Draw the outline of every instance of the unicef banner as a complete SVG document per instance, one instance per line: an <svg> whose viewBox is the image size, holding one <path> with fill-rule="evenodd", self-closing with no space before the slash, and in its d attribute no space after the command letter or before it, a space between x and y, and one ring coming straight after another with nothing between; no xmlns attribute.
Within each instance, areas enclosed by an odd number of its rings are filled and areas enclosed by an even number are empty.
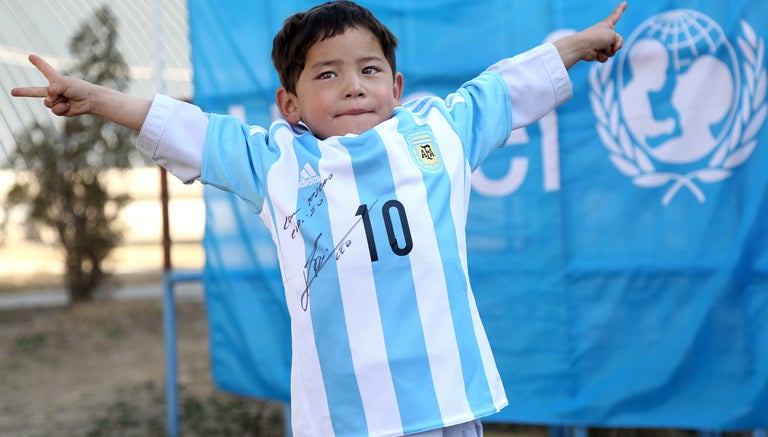
<svg viewBox="0 0 768 437"><path fill-rule="evenodd" d="M737 430L768 427L768 143L765 40L768 35L768 1L633 1L616 29L625 36L625 48L607 64L580 64L571 69L575 97L539 122L513 133L508 144L474 174L468 233L472 282L511 404L490 420L526 423ZM223 389L261 397L288 399L289 334L275 258L261 220L236 201L213 190L205 190L208 205L206 287L211 325L213 376ZM405 74L405 95L446 94L499 59L593 24L617 6L615 1L370 1L362 1L401 38L397 67ZM271 39L286 16L314 5L308 1L253 2L189 0L196 103L208 111L232 113L251 123L269 124L277 79L270 61Z"/></svg>

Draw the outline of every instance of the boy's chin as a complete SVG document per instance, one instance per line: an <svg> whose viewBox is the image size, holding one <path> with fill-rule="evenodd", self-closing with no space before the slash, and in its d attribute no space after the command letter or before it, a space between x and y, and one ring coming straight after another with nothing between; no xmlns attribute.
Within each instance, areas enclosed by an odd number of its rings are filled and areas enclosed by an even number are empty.
<svg viewBox="0 0 768 437"><path fill-rule="evenodd" d="M368 122L353 123L334 127L326 131L319 132L315 132L315 135L322 140L332 137L338 136L355 135L359 135L373 128L377 125L381 123L381 121L366 121Z"/></svg>

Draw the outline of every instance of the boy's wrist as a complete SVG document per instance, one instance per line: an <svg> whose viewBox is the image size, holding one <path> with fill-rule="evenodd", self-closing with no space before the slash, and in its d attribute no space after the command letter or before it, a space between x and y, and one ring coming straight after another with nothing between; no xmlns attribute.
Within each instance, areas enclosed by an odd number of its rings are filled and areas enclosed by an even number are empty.
<svg viewBox="0 0 768 437"><path fill-rule="evenodd" d="M104 116L103 105L104 107L103 100L104 99L103 94L105 91L101 86L93 84L88 83L86 86L88 87L87 97L88 105L88 112L94 115Z"/></svg>
<svg viewBox="0 0 768 437"><path fill-rule="evenodd" d="M112 110L110 108L110 103L111 95L116 91L103 86L87 82L85 82L86 89L86 112L95 115L111 119L110 116Z"/></svg>
<svg viewBox="0 0 768 437"><path fill-rule="evenodd" d="M87 83L89 88L87 94L88 97L87 112L107 119L111 121L139 132L148 112L152 102L151 100L128 95L116 90L98 85Z"/></svg>
<svg viewBox="0 0 768 437"><path fill-rule="evenodd" d="M575 33L559 39L553 43L557 49L564 64L567 69L571 67L579 61L583 59L585 50L583 46L583 40L580 33Z"/></svg>

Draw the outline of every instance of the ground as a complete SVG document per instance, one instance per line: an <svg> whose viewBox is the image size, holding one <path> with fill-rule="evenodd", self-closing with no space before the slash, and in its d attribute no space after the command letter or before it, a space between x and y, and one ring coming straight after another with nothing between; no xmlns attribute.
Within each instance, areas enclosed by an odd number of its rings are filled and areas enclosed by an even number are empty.
<svg viewBox="0 0 768 437"><path fill-rule="evenodd" d="M121 301L103 300L70 307L0 311L0 436L51 436L164 435L166 431L165 410L164 354L161 301L157 299ZM180 427L184 436L248 435L253 436L284 436L282 404L261 400L244 398L217 391L211 379L209 360L207 320L203 301L198 300L179 300L177 306L178 374L181 388ZM486 436L547 436L543 429L515 427L513 431L487 425Z"/></svg>
<svg viewBox="0 0 768 437"><path fill-rule="evenodd" d="M165 383L162 302L158 299L118 301L105 292L94 302L70 307L0 310L0 436L163 436L166 431ZM203 300L177 300L178 382L180 386L180 429L183 436L224 436L229 435L284 436L283 404L236 396L216 390L210 372L207 316ZM15 241L0 247L0 294L62 288L61 255L55 248ZM118 248L105 265L107 270L115 272L115 287L135 285L160 284L161 253L156 245L133 244ZM200 244L178 244L174 245L174 268L200 269L203 264ZM514 427L515 433L491 424L486 431L486 437L530 436L529 428ZM536 437L547 436L542 428L532 428Z"/></svg>
<svg viewBox="0 0 768 437"><path fill-rule="evenodd" d="M107 293L93 302L70 307L0 310L0 436L162 436L166 434L165 382L162 304L159 298L139 300L114 300ZM238 396L216 390L210 372L207 314L203 301L199 299L177 299L177 328L180 429L182 436L284 436L283 404ZM0 294L61 287L61 273L40 268L56 258L54 252L14 245L0 248ZM148 267L157 264L156 248L135 246L117 252L117 264L126 268L115 278L124 286L155 284L160 288L161 273ZM485 437L525 437L572 436L567 430L553 434L544 426L485 424ZM695 437L697 433L676 430L590 429L589 437ZM199 268L201 256L192 245L181 246L174 260L186 261L186 267ZM33 265L31 260L38 260L35 270L18 268ZM749 433L735 433L726 437L749 437Z"/></svg>
<svg viewBox="0 0 768 437"><path fill-rule="evenodd" d="M0 316L0 436L163 435L165 431L164 357L161 302L157 300L119 302L103 300L70 308L1 311ZM228 395L214 389L209 370L207 322L202 301L180 301L177 308L179 380L182 395L180 405L183 435L283 435L280 404Z"/></svg>
<svg viewBox="0 0 768 437"><path fill-rule="evenodd" d="M0 310L0 436L166 436L162 302L158 299L119 301L103 298L98 301L75 306L43 309ZM282 403L240 397L216 390L211 379L207 319L204 304L200 299L177 300L178 381L180 385L180 430L182 436L284 436ZM485 437L542 437L575 435L568 431L551 434L548 428L540 426L485 424ZM679 430L590 429L589 437L696 437L699 433ZM750 437L750 433L723 433L723 437Z"/></svg>

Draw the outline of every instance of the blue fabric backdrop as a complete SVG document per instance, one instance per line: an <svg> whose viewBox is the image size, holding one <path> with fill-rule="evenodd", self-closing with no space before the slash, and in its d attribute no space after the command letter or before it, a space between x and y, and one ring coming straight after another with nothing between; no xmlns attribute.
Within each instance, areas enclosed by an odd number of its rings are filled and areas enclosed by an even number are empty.
<svg viewBox="0 0 768 437"><path fill-rule="evenodd" d="M768 143L765 40L768 33L768 2L760 0L710 1L632 2L617 29L625 36L626 46L609 64L579 64L571 70L574 98L538 123L514 133L507 148L498 152L474 175L468 232L469 262L473 285L511 404L490 420L553 424L741 429L768 427ZM290 357L289 326L272 242L258 217L229 195L205 189L207 208L205 285L211 328L213 377L222 389L254 396L287 400ZM492 1L458 0L372 0L363 2L401 39L397 65L406 77L405 94L430 93L443 96L497 60L599 21L618 3L605 0ZM208 112L233 113L254 124L269 124L278 81L270 61L271 40L286 16L315 5L310 1L189 0L195 102Z"/></svg>

